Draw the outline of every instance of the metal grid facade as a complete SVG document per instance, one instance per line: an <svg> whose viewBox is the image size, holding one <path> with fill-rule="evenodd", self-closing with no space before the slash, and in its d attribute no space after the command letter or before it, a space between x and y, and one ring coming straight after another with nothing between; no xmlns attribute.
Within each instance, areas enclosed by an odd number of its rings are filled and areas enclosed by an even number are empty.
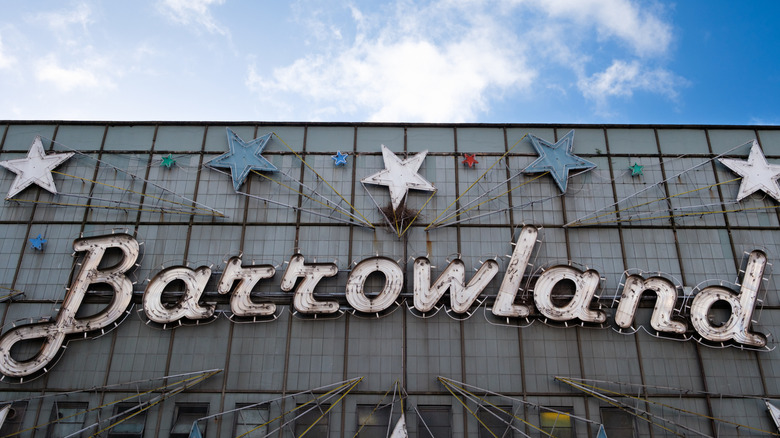
<svg viewBox="0 0 780 438"><path fill-rule="evenodd" d="M605 278L600 300L609 307L625 270L661 271L678 279L687 289L709 280L735 281L746 251L765 249L771 263L780 260L780 212L772 198L754 195L734 205L740 181L713 157L723 153L744 159L755 137L770 163L780 163L780 129L763 127L348 124L4 122L0 127L0 160L23 157L38 134L47 151L81 152L58 168L54 178L61 195L52 195L34 186L0 207L0 286L25 293L0 304L5 332L15 320L55 316L76 269L72 245L75 238L125 230L143 242L143 255L134 273L136 310L147 280L163 267L212 265L217 276L228 257L243 254L243 260L278 266L276 275L256 289L285 300L278 284L286 262L297 250L309 260L336 262L341 273L320 283L316 292L321 299L340 298L352 263L378 254L397 260L407 273L402 295L411 307L412 259L426 255L435 266L434 277L459 253L471 275L485 258L496 256L502 270L486 290L494 296L521 225L539 225L543 239L534 256L535 267L571 261L597 270ZM61 398L40 396L209 369L224 371L146 411L143 436L169 436L181 406L205 404L209 415L356 377L365 378L330 414L327 429L329 437L353 437L358 426L357 411L374 405L397 380L409 395L404 404L410 436L421 436L414 408L447 406L452 437L478 437L480 425L436 378L442 376L545 406L571 409L572 414L598 421L609 404L553 379L557 376L646 385L633 395L761 429L774 430L762 399L780 399L780 351L758 352L657 339L641 331L628 336L607 328L555 327L541 323L502 326L490 323L483 315L486 303L467 319L453 319L443 310L431 318L419 318L404 305L382 318L358 317L347 312L338 318L303 319L282 305L277 321L236 324L221 316L208 325L163 329L149 325L135 311L114 330L95 340L71 341L58 363L40 378L20 384L0 383L0 400L27 400L20 429L48 422L55 400L98 406L131 395L129 390L98 389ZM330 210L286 187L252 174L242 190L257 197L237 196L228 176L203 165L227 150L226 126L248 141L274 131L264 155L296 184L304 184L340 202L322 181L326 180L376 226L376 230L335 220ZM402 238L384 228L383 219L370 196L386 204L386 188L360 185L360 179L383 168L380 144L403 157L429 150L420 172L439 189ZM537 157L525 133L555 141L575 128L574 152L598 165L595 170L572 177L563 196L550 178L518 174ZM223 212L227 218L159 213L157 197L168 196L158 186ZM777 277L770 276L755 328L764 333L780 334L780 297ZM759 436L766 434L680 413L675 421L714 437ZM424 230L448 205L480 204L450 226ZM233 414L207 421L206 437L233 437L237 424ZM633 419L636 437L674 436L642 419ZM509 401L518 416L539 426L540 412ZM139 202L139 208L98 208L99 200ZM574 422L574 436L596 437L595 426ZM349 153L347 166L335 168L331 157L338 150ZM28 240L40 234L47 239L44 252L31 249ZM602 218L587 226L563 226L596 213ZM16 175L0 170L0 189L7 190ZM463 153L477 153L476 169L462 165ZM411 192L408 203L421 207L428 194ZM628 167L636 162L644 166L643 175L633 178ZM177 163L171 170L160 166L162 157L171 155ZM641 307L637 320L648 321L652 303ZM545 436L529 425L514 423L530 436ZM495 162L496 166L467 194L466 190ZM46 426L22 435L46 437ZM226 299L216 299L218 312L230 309ZM269 416L280 415L282 407L270 404ZM320 179L301 163L299 156L320 173ZM84 424L97 421L97 412L89 412ZM121 173L104 163L129 171L138 178ZM506 406L506 399L491 397L496 404Z"/></svg>

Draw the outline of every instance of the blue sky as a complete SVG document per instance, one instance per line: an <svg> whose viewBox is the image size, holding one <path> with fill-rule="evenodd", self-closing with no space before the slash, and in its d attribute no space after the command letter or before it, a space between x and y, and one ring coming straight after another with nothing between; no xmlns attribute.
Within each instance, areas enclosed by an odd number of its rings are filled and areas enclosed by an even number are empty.
<svg viewBox="0 0 780 438"><path fill-rule="evenodd" d="M0 16L0 119L135 120L199 120L479 122L731 124L779 124L780 116L779 1L680 0L675 2L616 0L501 0L363 1L311 0L254 2L245 0L53 1L5 1Z"/></svg>

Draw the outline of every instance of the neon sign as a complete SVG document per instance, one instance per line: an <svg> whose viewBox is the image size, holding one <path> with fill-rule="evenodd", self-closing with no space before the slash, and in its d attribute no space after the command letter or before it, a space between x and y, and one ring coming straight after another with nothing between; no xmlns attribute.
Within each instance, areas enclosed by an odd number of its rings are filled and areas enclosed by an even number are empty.
<svg viewBox="0 0 780 438"><path fill-rule="evenodd" d="M74 250L84 253L83 261L53 322L43 322L13 327L0 337L0 379L23 381L46 372L65 347L68 340L98 336L119 325L132 304L133 286L127 275L139 256L139 244L132 236L121 234L78 239L74 243ZM521 230L494 301L489 311L495 318L512 319L533 317L565 324L604 324L608 314L600 308L596 294L602 282L599 273L592 269L582 270L570 265L556 265L526 277L530 258L538 241L538 228L526 225ZM764 252L754 250L749 256L741 284L724 283L696 288L687 318L699 338L710 343L762 349L767 346L767 335L751 331L751 320L767 261ZM213 272L209 267L176 266L162 270L151 278L143 294L142 310L150 321L168 326L184 320L198 322L214 317L217 305L201 303L202 297ZM435 281L431 282L431 262L425 257L418 257L413 264L413 308L420 313L430 313L449 290L450 310L458 315L469 312L499 271L498 262L487 259L467 283L463 260L452 260ZM641 296L651 290L657 297L651 320L651 327L660 334L679 336L691 332L685 315L674 307L682 297L682 287L661 273L648 277L627 271L613 322L620 328L632 327ZM398 304L404 285L404 269L387 257L377 256L360 261L350 272L345 285L345 299L354 312L377 315ZM339 267L333 263L308 263L300 253L291 257L280 283L281 290L293 293L291 306L297 312L313 315L334 314L340 311L339 301L318 301L314 291L322 279L336 276ZM243 265L240 257L231 257L217 284L218 294L230 294L230 311L237 317L254 318L272 316L276 311L276 304L254 302L250 293L259 282L273 278L276 272L272 265ZM86 317L76 317L90 286L104 283L114 291L111 303L99 313ZM19 360L11 353L18 341L43 341L40 350L31 358ZM716 303L725 303L732 312L724 324L714 324L708 317ZM370 296L365 291L366 279L377 272L385 279L381 291ZM166 290L174 281L183 286L181 297L173 305L164 299ZM555 297L556 289L563 281L574 287L571 295L563 304ZM122 257L114 266L104 267L106 252L118 250ZM533 302L518 302L518 293L532 290Z"/></svg>

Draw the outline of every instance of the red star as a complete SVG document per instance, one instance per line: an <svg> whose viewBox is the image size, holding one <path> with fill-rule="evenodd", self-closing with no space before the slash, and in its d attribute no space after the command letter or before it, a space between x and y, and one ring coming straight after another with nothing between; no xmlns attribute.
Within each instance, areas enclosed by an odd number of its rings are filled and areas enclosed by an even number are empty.
<svg viewBox="0 0 780 438"><path fill-rule="evenodd" d="M475 154L465 154L464 152L464 159L462 162L463 164L468 165L471 169L474 165L479 163L475 158Z"/></svg>

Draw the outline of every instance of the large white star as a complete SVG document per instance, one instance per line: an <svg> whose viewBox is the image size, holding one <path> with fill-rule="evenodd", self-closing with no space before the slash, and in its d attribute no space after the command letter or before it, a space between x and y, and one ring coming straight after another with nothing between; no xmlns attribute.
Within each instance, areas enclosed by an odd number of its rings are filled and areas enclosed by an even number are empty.
<svg viewBox="0 0 780 438"><path fill-rule="evenodd" d="M13 197L33 183L45 189L53 194L57 194L56 187L51 174L51 171L74 155L72 152L46 155L42 143L40 136L36 136L26 157L19 159L0 161L0 165L13 172L17 175L8 193L6 200Z"/></svg>
<svg viewBox="0 0 780 438"><path fill-rule="evenodd" d="M403 161L385 146L381 145L385 169L362 179L361 182L365 183L388 186L390 193L393 209L396 210L410 189L426 191L436 191L436 188L427 180L417 173L427 155L427 150L419 153Z"/></svg>
<svg viewBox="0 0 780 438"><path fill-rule="evenodd" d="M780 203L780 186L777 181L780 176L780 165L770 164L767 161L756 140L753 140L749 156L747 161L735 159L724 158L720 158L719 161L735 173L742 177L740 188L737 197L737 201L740 201L746 197L759 190L763 191Z"/></svg>

